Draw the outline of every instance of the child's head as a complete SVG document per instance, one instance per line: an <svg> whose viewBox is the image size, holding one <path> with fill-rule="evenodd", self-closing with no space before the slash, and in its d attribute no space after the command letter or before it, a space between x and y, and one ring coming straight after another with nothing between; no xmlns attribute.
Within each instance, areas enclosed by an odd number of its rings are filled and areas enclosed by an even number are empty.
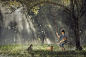
<svg viewBox="0 0 86 57"><path fill-rule="evenodd" d="M65 35L65 31L63 30L61 30L61 34L63 34L64 33Z"/></svg>

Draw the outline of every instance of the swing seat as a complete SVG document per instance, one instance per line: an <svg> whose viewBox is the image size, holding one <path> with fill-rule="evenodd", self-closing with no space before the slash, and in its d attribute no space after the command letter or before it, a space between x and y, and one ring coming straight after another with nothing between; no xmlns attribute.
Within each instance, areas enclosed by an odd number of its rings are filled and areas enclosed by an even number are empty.
<svg viewBox="0 0 86 57"><path fill-rule="evenodd" d="M66 44L70 43L69 42L68 40Z"/></svg>

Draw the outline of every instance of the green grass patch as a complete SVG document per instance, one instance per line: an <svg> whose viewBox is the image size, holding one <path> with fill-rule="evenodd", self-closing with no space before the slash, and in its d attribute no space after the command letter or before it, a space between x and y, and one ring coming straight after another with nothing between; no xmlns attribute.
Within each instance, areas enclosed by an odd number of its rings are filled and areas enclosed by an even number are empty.
<svg viewBox="0 0 86 57"><path fill-rule="evenodd" d="M76 57L76 56L80 57L81 55L81 57L85 56L86 52L86 51L80 51L70 50L75 48L76 47L65 45L66 51L61 51L61 48L57 45L52 45L42 44L38 44L40 45L33 44L33 50L31 51L27 51L28 46L29 48L29 43L28 45L1 45L0 48L0 53L1 55L12 56L25 57L32 57L30 56L35 57L33 56L38 57L58 57L56 56L61 57L69 57L67 56L72 57ZM49 46L53 46L53 51L49 51L48 52L47 47L51 47ZM68 49L68 50L67 51L67 49Z"/></svg>

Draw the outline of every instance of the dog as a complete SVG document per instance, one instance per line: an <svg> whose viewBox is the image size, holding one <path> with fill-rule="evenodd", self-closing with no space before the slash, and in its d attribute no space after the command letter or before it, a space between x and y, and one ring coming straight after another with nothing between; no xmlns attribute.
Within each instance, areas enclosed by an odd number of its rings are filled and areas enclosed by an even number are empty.
<svg viewBox="0 0 86 57"><path fill-rule="evenodd" d="M32 43L28 48L27 50L32 51L32 45L33 47Z"/></svg>
<svg viewBox="0 0 86 57"><path fill-rule="evenodd" d="M53 51L53 46L49 46L51 47L47 47L48 52L49 51Z"/></svg>

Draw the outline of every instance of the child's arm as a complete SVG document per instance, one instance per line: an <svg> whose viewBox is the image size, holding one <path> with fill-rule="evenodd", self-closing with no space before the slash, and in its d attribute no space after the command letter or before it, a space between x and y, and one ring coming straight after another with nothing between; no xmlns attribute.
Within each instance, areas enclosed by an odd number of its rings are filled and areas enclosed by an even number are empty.
<svg viewBox="0 0 86 57"><path fill-rule="evenodd" d="M56 34L59 39L60 37L56 31Z"/></svg>

